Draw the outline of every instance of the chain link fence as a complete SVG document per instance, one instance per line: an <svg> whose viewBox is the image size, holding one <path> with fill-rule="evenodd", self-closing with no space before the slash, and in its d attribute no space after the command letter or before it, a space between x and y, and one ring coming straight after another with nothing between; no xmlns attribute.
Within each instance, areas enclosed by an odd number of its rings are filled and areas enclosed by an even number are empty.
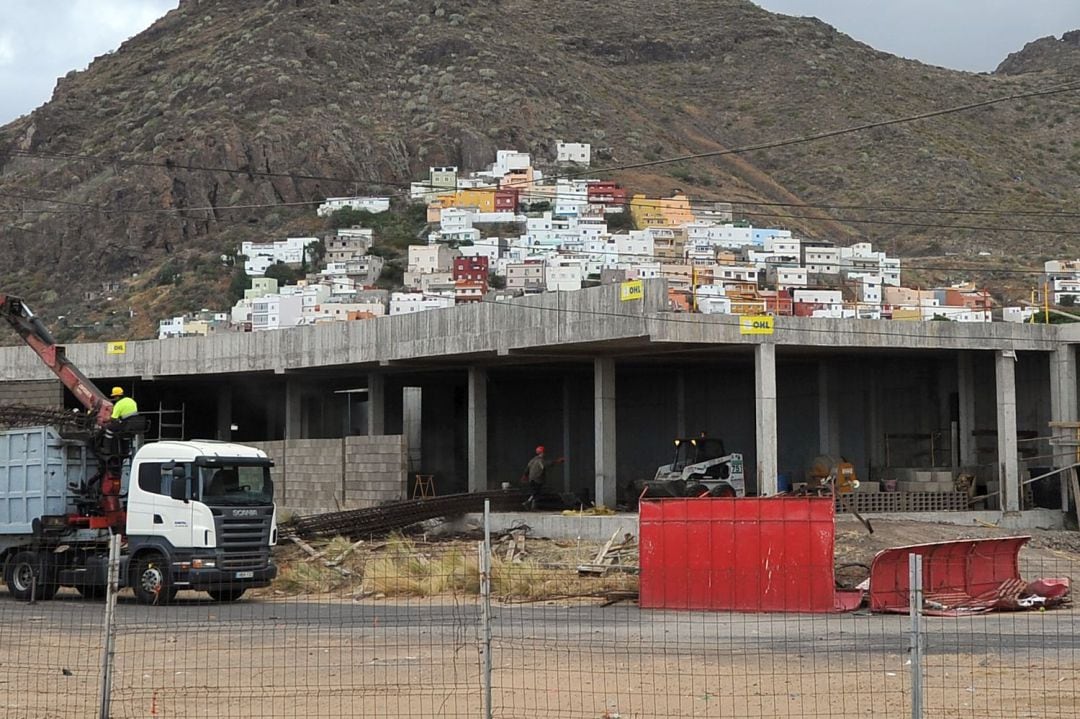
<svg viewBox="0 0 1080 719"><path fill-rule="evenodd" d="M759 614L641 609L636 602L635 557L598 570L596 544L526 540L524 531L487 540L392 537L361 542L341 540L279 550L282 570L274 586L229 602L214 602L195 592L182 592L167 606L139 606L126 590L115 595L115 607L64 588L52 599L26 603L0 597L0 714L7 717L305 717L470 717L580 719L707 717L827 717L1072 718L1080 709L1080 619L1074 607L949 617L857 611L827 614ZM1075 576L1078 556L1047 541L1021 555L1024 578ZM913 606L934 606L930 595Z"/></svg>

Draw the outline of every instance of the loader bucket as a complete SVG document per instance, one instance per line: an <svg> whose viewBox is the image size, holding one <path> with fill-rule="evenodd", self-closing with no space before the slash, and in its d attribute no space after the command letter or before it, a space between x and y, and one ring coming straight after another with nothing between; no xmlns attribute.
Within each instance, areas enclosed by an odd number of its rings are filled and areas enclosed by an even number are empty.
<svg viewBox="0 0 1080 719"><path fill-rule="evenodd" d="M960 540L891 548L877 554L871 565L869 599L871 610L883 612L907 612L909 608L909 554L917 554L923 556L923 580L924 592L927 597L980 598L992 595L1007 583L1020 582L1019 563L1019 551L1030 539L1029 535L1012 537Z"/></svg>

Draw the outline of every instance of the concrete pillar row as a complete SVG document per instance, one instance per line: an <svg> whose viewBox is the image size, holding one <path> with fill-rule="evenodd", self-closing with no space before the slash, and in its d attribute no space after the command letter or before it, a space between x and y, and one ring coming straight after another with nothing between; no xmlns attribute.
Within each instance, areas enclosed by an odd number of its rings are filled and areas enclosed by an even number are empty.
<svg viewBox="0 0 1080 719"><path fill-rule="evenodd" d="M1073 345L1066 344L1060 346L1049 354L1050 373L1051 420L1055 422L1076 422L1080 413L1078 406L1077 371L1076 351ZM1065 446L1052 446L1052 450L1055 454L1053 465L1056 468L1066 467L1076 462L1076 455L1072 448ZM1062 509L1066 513L1069 509L1068 479L1071 472L1065 471L1060 474ZM1050 434L1056 439L1073 440L1076 435L1075 431L1067 428L1055 427Z"/></svg>
<svg viewBox="0 0 1080 719"><path fill-rule="evenodd" d="M763 343L755 346L755 395L756 419L757 489L759 496L770 496L778 493L778 446L777 413L776 350L775 344Z"/></svg>
<svg viewBox="0 0 1080 719"><path fill-rule="evenodd" d="M995 352L995 371L999 481L1001 492L1002 509L1007 512L1017 512L1020 508L1020 476L1018 456L1017 415L1015 376L1016 353L1012 350L1000 350Z"/></svg>
<svg viewBox="0 0 1080 719"><path fill-rule="evenodd" d="M370 373L367 380L368 384L367 409L367 427L369 436L380 436L385 434L385 375L378 373Z"/></svg>
<svg viewBox="0 0 1080 719"><path fill-rule="evenodd" d="M615 363L613 358L595 358L594 363L594 400L595 504L615 508L617 498L616 469L617 462L616 443L616 396Z"/></svg>
<svg viewBox="0 0 1080 719"><path fill-rule="evenodd" d="M467 438L468 450L468 492L482 492L488 489L488 473L487 460L488 456L487 371L482 368L473 367L468 370L468 403L467 416L468 434Z"/></svg>

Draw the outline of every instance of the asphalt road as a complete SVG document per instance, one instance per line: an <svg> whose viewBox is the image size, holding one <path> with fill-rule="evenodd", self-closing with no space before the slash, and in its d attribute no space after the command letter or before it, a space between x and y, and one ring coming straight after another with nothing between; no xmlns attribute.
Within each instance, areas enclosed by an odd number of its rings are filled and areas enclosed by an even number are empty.
<svg viewBox="0 0 1080 719"><path fill-rule="evenodd" d="M573 646L641 653L666 652L825 654L893 654L905 652L910 642L908 617L897 615L874 615L864 612L835 615L746 614L642 610L630 602L608 607L534 603L493 606L493 640L541 647ZM425 645L442 641L455 645L478 633L480 606L472 601L394 600L368 601L246 598L231 605L201 600L202 594L181 594L175 604L164 607L141 606L125 595L118 602L116 620L119 633L185 632L305 634L319 632L406 643L411 635L423 635ZM928 652L984 654L1059 654L1080 662L1080 610L1068 608L1044 612L1003 613L961 618L924 618ZM13 601L5 591L0 591L0 634L21 631L29 623L35 632L99 632L105 604L62 593L55 600L29 605Z"/></svg>

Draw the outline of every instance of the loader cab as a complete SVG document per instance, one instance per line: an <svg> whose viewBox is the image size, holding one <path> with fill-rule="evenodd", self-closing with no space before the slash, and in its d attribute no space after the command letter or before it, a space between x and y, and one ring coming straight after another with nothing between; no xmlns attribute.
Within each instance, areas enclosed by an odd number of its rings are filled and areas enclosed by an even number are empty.
<svg viewBox="0 0 1080 719"><path fill-rule="evenodd" d="M723 441L719 438L703 437L681 438L674 440L675 450L674 458L671 467L672 472L682 472L686 467L710 460L724 457L726 453Z"/></svg>

